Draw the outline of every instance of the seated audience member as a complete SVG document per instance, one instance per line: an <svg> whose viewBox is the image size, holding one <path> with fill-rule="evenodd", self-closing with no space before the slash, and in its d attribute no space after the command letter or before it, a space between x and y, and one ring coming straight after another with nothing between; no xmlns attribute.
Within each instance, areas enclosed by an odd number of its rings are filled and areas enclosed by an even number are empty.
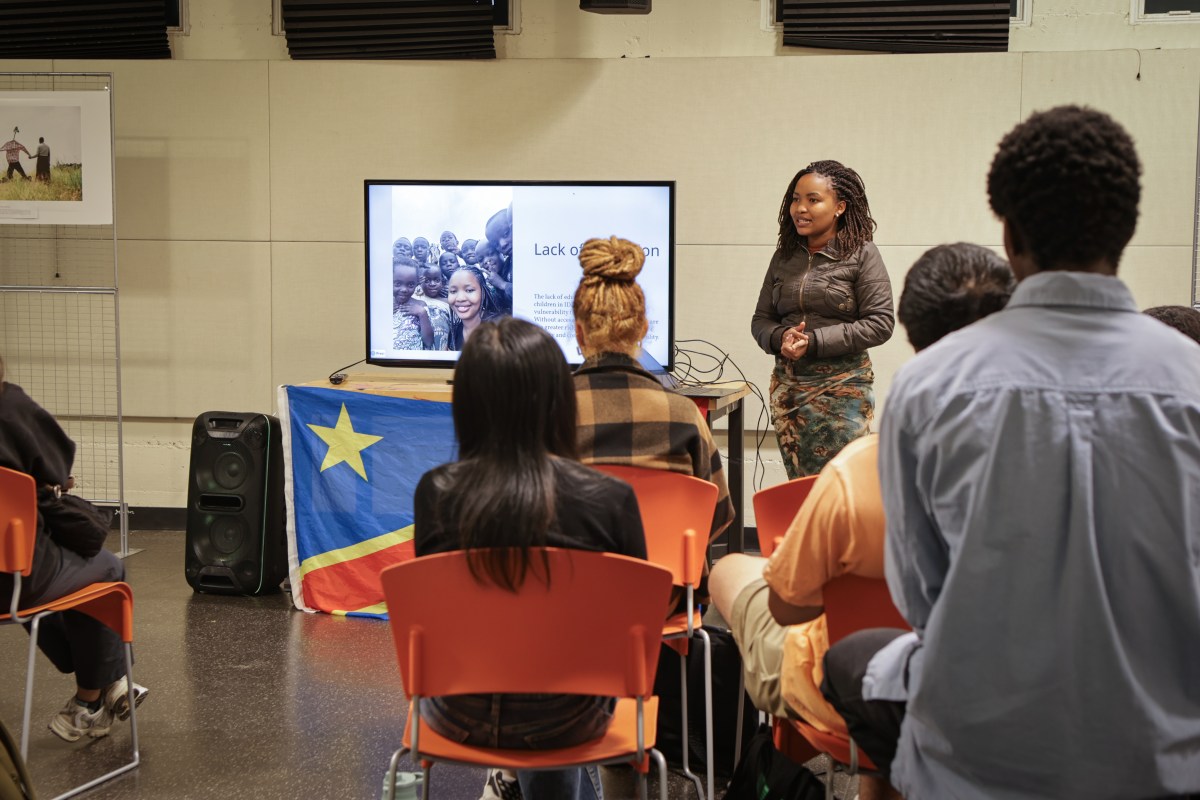
<svg viewBox="0 0 1200 800"><path fill-rule="evenodd" d="M1132 138L1111 116L1070 105L1034 114L1002 139L988 175L988 192L1018 284L1007 308L922 352L901 368L892 384L880 434L880 470L885 507L887 576L893 598L914 631L871 630L851 635L828 650L823 690L863 749L909 798L1161 798L1200 792L1200 436L1200 348L1137 310L1130 292L1116 274L1120 258L1136 227L1141 171Z"/></svg>
<svg viewBox="0 0 1200 800"><path fill-rule="evenodd" d="M423 270L421 288L421 298L427 308L433 333L433 343L428 349L441 351L449 349L449 343L451 327L451 312L447 300L447 295L442 271L438 266L428 265Z"/></svg>
<svg viewBox="0 0 1200 800"><path fill-rule="evenodd" d="M60 672L75 675L76 689L61 710L49 720L49 730L68 742L107 736L116 720L129 719L129 691L122 640L111 628L79 611L64 611L44 618L40 625L38 646ZM15 385L3 383L4 365L0 359L0 466L32 475L40 488L53 487L70 490L74 482L70 474L76 447L52 416ZM39 513L31 573L21 581L19 604L25 609L68 595L93 583L125 580L124 563L106 548L88 558L59 544ZM6 613L13 593L13 578L0 573L0 593ZM139 706L149 690L134 683L134 703Z"/></svg>
<svg viewBox="0 0 1200 800"><path fill-rule="evenodd" d="M822 608L822 586L845 573L876 579L884 578L884 518L877 463L878 436L872 434L851 442L823 468L811 492L771 560L733 552L715 563L709 582L713 603L729 625L742 654L746 688L757 708L776 716L797 717L822 730L847 735L846 724L820 693L828 635ZM907 274L897 313L913 347L919 352L948 334L1004 307L1016 284L1013 273L1001 257L978 245L960 243L935 247L920 257ZM885 787L865 777L860 784L862 800L878 796Z"/></svg>
<svg viewBox="0 0 1200 800"><path fill-rule="evenodd" d="M455 370L452 410L459 448L458 461L435 468L422 476L414 495L414 545L417 556L457 550L468 550L478 578L515 591L523 582L559 578L542 575L529 548L547 546L616 553L645 559L646 547L636 498L628 485L580 464L576 456L574 392L570 372L559 345L548 333L529 322L509 317L481 325L466 344ZM504 694L421 698L421 716L440 734L474 745L519 749L570 747L601 736L610 722L614 700L606 697ZM598 771L593 768L517 773L522 796L528 800L557 800L602 797ZM518 548L519 560L489 548ZM504 653L487 653L479 657L504 658Z"/></svg>
<svg viewBox="0 0 1200 800"><path fill-rule="evenodd" d="M466 340L480 324L500 316L495 310L486 289L486 281L477 269L463 266L454 271L449 280L447 301L452 311L449 347L452 350L462 350Z"/></svg>
<svg viewBox="0 0 1200 800"><path fill-rule="evenodd" d="M427 306L423 301L413 297L419 282L419 268L416 261L411 258L395 257L393 261L393 347L397 350L415 350L432 349L434 341L434 334Z"/></svg>
<svg viewBox="0 0 1200 800"><path fill-rule="evenodd" d="M717 509L709 535L711 541L726 529L735 515L718 452L707 423L692 400L667 389L638 363L637 357L648 328L643 289L635 282L645 258L642 248L628 240L616 238L587 240L578 256L584 272L573 300L576 339L585 360L574 375L578 404L578 446L583 463L626 465L672 471L701 478L717 485L719 492Z"/></svg>
<svg viewBox="0 0 1200 800"><path fill-rule="evenodd" d="M1144 313L1174 328L1198 343L1200 343L1200 310L1186 306L1168 305L1145 309Z"/></svg>

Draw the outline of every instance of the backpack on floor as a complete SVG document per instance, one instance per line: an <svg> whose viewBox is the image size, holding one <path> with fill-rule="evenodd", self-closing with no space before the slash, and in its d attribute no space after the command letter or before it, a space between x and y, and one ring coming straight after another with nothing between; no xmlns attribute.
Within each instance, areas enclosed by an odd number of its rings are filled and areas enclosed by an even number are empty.
<svg viewBox="0 0 1200 800"><path fill-rule="evenodd" d="M791 760L774 748L770 726L763 725L751 739L735 771L724 796L724 800L823 800L826 796L824 783L803 765Z"/></svg>
<svg viewBox="0 0 1200 800"><path fill-rule="evenodd" d="M20 754L20 747L0 720L0 772L0 800L35 800L35 795L30 778Z"/></svg>
<svg viewBox="0 0 1200 800"><path fill-rule="evenodd" d="M742 666L740 654L731 633L725 629L704 625L712 646L712 668L714 735L714 775L729 776L733 771L736 728L739 700L743 709L743 726L742 745L744 750L758 726L758 712L745 692L738 698L739 682ZM671 767L682 767L682 729L679 654L663 644L655 684L655 694L659 696L656 749L662 752ZM702 775L706 767L704 720L705 716L703 648L693 642L687 658L689 737L689 765L696 774Z"/></svg>

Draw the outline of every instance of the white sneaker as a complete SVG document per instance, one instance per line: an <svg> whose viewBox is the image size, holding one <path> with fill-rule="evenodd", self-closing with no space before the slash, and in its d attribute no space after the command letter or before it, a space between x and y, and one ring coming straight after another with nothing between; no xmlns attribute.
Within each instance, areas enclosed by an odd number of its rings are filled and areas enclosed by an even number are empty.
<svg viewBox="0 0 1200 800"><path fill-rule="evenodd" d="M122 721L127 720L130 715L130 710L128 696L128 676L123 676L108 686L102 694L104 708L115 718ZM135 707L140 706L148 693L148 689L134 682L134 701Z"/></svg>
<svg viewBox="0 0 1200 800"><path fill-rule="evenodd" d="M514 772L500 769L491 769L489 774L480 800L523 800L521 789Z"/></svg>
<svg viewBox="0 0 1200 800"><path fill-rule="evenodd" d="M68 742L76 742L85 734L92 738L99 738L109 735L112 723L112 714L104 704L95 711L89 710L86 705L79 704L73 694L64 706L50 721L48 727L56 735Z"/></svg>

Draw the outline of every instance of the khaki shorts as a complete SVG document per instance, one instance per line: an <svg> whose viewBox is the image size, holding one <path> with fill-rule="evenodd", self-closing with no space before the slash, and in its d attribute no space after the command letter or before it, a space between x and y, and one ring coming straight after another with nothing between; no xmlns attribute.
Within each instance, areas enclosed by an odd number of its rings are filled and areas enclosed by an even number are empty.
<svg viewBox="0 0 1200 800"><path fill-rule="evenodd" d="M758 578L744 588L734 602L728 624L742 656L745 688L756 708L774 716L787 717L791 715L782 697L780 679L784 641L787 629L776 622L770 612L768 605L769 589L764 579Z"/></svg>

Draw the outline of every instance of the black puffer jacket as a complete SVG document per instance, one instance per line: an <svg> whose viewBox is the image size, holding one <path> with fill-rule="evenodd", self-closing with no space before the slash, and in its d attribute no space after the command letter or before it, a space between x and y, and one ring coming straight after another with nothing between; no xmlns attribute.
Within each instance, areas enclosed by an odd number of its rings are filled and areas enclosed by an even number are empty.
<svg viewBox="0 0 1200 800"><path fill-rule="evenodd" d="M874 243L867 242L851 255L840 259L826 250L811 255L803 246L790 258L784 259L777 250L769 265L751 323L752 332L760 347L769 354L779 355L784 331L804 321L810 344L804 358L829 358L861 352L884 343L890 338L895 326L891 285L884 263Z"/></svg>

